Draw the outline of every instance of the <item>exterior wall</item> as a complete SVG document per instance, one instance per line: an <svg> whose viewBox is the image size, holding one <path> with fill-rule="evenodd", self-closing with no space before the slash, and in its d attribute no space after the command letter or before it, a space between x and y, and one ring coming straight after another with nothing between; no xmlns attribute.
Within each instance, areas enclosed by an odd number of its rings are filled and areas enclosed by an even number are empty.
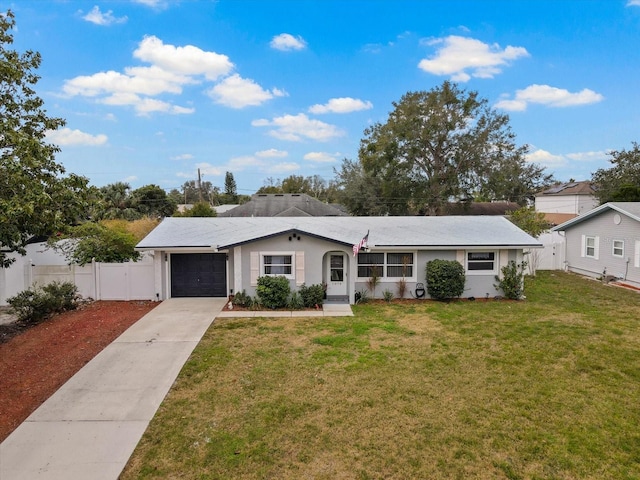
<svg viewBox="0 0 640 480"><path fill-rule="evenodd" d="M568 270L596 278L605 274L614 276L640 286L640 259L637 254L638 242L640 242L640 222L630 218L613 210L608 210L595 217L581 222L570 228L565 232L566 242L566 266ZM597 247L597 258L585 257L583 251L583 236L593 236L598 238ZM622 257L613 256L613 240L620 240L624 242L624 252ZM619 223L614 222L615 218L619 218Z"/></svg>
<svg viewBox="0 0 640 480"><path fill-rule="evenodd" d="M535 210L539 212L550 213L556 213L575 214L579 215L587 212L598 206L598 202L596 198L590 195L544 195L535 197Z"/></svg>

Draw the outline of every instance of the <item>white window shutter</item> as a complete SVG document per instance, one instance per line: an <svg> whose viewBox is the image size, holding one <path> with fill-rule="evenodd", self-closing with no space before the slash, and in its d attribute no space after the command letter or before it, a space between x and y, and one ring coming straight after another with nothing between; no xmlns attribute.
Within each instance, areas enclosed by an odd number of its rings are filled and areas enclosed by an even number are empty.
<svg viewBox="0 0 640 480"><path fill-rule="evenodd" d="M640 240L636 240L635 242L635 246L634 265L636 268L640 268Z"/></svg>
<svg viewBox="0 0 640 480"><path fill-rule="evenodd" d="M586 235L582 235L581 240L581 257L585 257L586 255Z"/></svg>
<svg viewBox="0 0 640 480"><path fill-rule="evenodd" d="M251 252L250 257L250 282L252 286L256 286L258 283L260 264L259 252Z"/></svg>
<svg viewBox="0 0 640 480"><path fill-rule="evenodd" d="M594 257L597 261L599 258L599 238L597 235L595 238L595 243L594 241L595 246L594 249L595 249L595 253Z"/></svg>
<svg viewBox="0 0 640 480"><path fill-rule="evenodd" d="M295 263L296 285L299 286L306 282L305 281L305 274L304 255L304 251L298 251L295 255Z"/></svg>
<svg viewBox="0 0 640 480"><path fill-rule="evenodd" d="M463 250L457 250L456 253L456 260L461 264L464 266L465 266L465 251Z"/></svg>

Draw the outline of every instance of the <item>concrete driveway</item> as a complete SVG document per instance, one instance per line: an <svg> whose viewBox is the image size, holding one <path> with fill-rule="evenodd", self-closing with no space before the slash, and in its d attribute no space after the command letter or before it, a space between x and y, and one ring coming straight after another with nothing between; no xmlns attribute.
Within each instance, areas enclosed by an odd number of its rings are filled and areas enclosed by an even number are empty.
<svg viewBox="0 0 640 480"><path fill-rule="evenodd" d="M132 326L84 367L43 404L0 445L0 480L58 479L63 480L113 480L117 479L148 425L190 354L225 303L226 299L200 298L173 298L165 301Z"/></svg>

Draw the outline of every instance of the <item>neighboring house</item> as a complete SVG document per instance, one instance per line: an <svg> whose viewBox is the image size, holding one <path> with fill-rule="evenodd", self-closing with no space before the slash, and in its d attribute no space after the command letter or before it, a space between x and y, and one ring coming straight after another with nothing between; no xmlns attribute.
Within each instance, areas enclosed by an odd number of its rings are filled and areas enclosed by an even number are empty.
<svg viewBox="0 0 640 480"><path fill-rule="evenodd" d="M281 216L285 217L322 216L343 216L348 215L343 211L335 206L324 203L306 194L254 194L248 202L223 212L218 211L218 217L276 217Z"/></svg>
<svg viewBox="0 0 640 480"><path fill-rule="evenodd" d="M546 214L546 217L550 224L555 225L562 223L572 218L587 212L598 206L599 203L595 195L595 191L590 181L583 181L558 184L535 195L535 210Z"/></svg>
<svg viewBox="0 0 640 480"><path fill-rule="evenodd" d="M613 202L604 204L590 211L553 228L552 231L564 232L565 240L565 262L567 270L597 278L617 278L640 288L640 202Z"/></svg>
<svg viewBox="0 0 640 480"><path fill-rule="evenodd" d="M407 298L416 288L416 284L425 282L426 262L435 259L457 260L464 265L467 277L464 297L492 297L503 293L495 289L495 277L509 261L522 262L524 249L542 247L537 241L501 216L460 217L456 216L424 217L343 217L167 218L137 245L137 249L151 252L154 258L156 295L161 299L173 297L223 297L244 290L250 295L255 296L258 278L263 275L285 275L294 290L302 285L326 284L327 299L354 303L356 292L365 291L367 280L375 270L381 278L375 294L380 298L386 289L395 294L398 281L404 278L408 286ZM368 240L358 255L354 257L353 249L368 233Z"/></svg>

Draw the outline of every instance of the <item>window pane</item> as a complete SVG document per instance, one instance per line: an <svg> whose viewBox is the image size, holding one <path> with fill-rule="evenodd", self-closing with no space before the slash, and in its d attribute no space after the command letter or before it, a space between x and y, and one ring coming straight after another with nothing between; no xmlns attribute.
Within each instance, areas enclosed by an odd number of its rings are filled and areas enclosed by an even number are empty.
<svg viewBox="0 0 640 480"><path fill-rule="evenodd" d="M358 267L358 277L371 277L374 270L377 272L377 276L381 277L382 275L382 266L365 265L361 265L359 266Z"/></svg>
<svg viewBox="0 0 640 480"><path fill-rule="evenodd" d="M469 252L468 255L468 260L471 261L493 261L495 257L495 252Z"/></svg>
<svg viewBox="0 0 640 480"><path fill-rule="evenodd" d="M382 265L384 262L384 253L358 253L358 264L375 264Z"/></svg>
<svg viewBox="0 0 640 480"><path fill-rule="evenodd" d="M469 262L468 265L468 270L473 271L480 271L485 270L489 271L493 270L494 264L493 262Z"/></svg>
<svg viewBox="0 0 640 480"><path fill-rule="evenodd" d="M387 263L390 265L404 265L402 264L413 265L413 253L387 253Z"/></svg>
<svg viewBox="0 0 640 480"><path fill-rule="evenodd" d="M413 265L401 266L391 266L391 265L387 267L387 277L413 277Z"/></svg>

